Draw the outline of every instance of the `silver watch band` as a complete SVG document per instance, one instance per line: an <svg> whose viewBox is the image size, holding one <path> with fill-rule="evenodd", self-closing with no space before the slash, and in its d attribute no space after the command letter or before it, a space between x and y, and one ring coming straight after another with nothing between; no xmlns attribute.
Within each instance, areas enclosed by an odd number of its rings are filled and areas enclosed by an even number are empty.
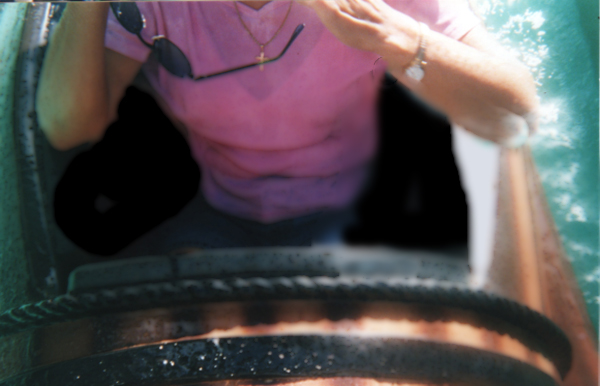
<svg viewBox="0 0 600 386"><path fill-rule="evenodd" d="M424 77L425 73L425 67L427 63L425 59L426 47L427 40L425 35L429 32L429 28L425 23L419 22L420 35L419 40L419 47L417 53L405 71L405 75L417 81L421 81Z"/></svg>

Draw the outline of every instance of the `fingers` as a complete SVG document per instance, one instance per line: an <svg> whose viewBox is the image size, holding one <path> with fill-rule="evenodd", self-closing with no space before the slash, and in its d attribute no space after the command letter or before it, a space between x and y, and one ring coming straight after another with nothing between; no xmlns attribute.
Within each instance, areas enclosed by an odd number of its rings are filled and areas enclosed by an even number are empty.
<svg viewBox="0 0 600 386"><path fill-rule="evenodd" d="M299 1L299 4L303 5L316 11L321 11L329 9L331 9L333 5L337 5L335 1L320 0L306 0L302 1Z"/></svg>
<svg viewBox="0 0 600 386"><path fill-rule="evenodd" d="M335 1L327 0L310 0L306 1L302 1L301 4L313 10L324 25L327 26L335 24L335 20L340 13L339 9Z"/></svg>
<svg viewBox="0 0 600 386"><path fill-rule="evenodd" d="M381 12L382 4L386 5L379 0L309 0L307 1L303 1L302 4L314 10L318 15L322 17L328 14L333 15L342 15L349 16L357 20L372 21L380 21L382 18Z"/></svg>
<svg viewBox="0 0 600 386"><path fill-rule="evenodd" d="M528 124L524 118L515 114L510 114L501 122L502 128L506 132L507 132L499 142L503 146L511 148L517 148L525 144L530 134Z"/></svg>
<svg viewBox="0 0 600 386"><path fill-rule="evenodd" d="M341 42L351 47L374 52L382 46L384 32L389 29L386 23L391 20L392 13L379 12L377 7L371 1L382 1L380 0L318 0L314 1L307 1L302 4L314 10L321 21L329 31L333 33Z"/></svg>
<svg viewBox="0 0 600 386"><path fill-rule="evenodd" d="M538 132L539 124L539 120L538 113L535 111L525 115L524 118L526 120L529 130L529 136L533 136L534 135Z"/></svg>

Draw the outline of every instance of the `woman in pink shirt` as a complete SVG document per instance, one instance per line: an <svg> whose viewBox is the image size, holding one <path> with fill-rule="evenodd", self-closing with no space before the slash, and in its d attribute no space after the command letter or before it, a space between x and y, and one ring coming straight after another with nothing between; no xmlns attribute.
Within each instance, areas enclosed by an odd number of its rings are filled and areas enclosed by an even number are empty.
<svg viewBox="0 0 600 386"><path fill-rule="evenodd" d="M274 244L297 245L329 237L325 225L308 236L299 230L302 223L339 223L338 215L353 202L368 178L368 166L377 149L376 106L379 84L385 70L456 123L481 136L500 143L507 143L520 135L535 130L536 97L534 83L526 68L508 55L489 35L464 0L334 0L305 2L200 2L136 3L146 22L137 36L103 4L69 4L54 35L42 70L37 103L40 124L53 146L64 150L85 142L100 140L108 124L116 118L116 108L127 87L141 69L163 109L186 132L192 155L202 170L201 196L182 215L188 223L201 216L204 226L196 226L195 233L212 234L211 241L195 242L189 233L177 242L157 249L191 246L210 247L263 245L252 242L278 232L286 235ZM150 54L161 40L177 46L190 64L190 73L182 77L167 68L169 61ZM224 71L253 63L261 65L197 81L190 78ZM262 64L281 53L292 35L296 37L280 59ZM318 213L336 213L328 221L313 216ZM163 226L171 239L180 231ZM60 98L53 98L56 86L64 90Z"/></svg>

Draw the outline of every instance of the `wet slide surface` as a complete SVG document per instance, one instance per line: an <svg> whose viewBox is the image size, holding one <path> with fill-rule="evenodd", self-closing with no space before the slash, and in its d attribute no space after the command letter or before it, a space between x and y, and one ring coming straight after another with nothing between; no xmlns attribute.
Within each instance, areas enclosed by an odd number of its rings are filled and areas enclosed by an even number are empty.
<svg viewBox="0 0 600 386"><path fill-rule="evenodd" d="M473 0L472 4L484 19L487 27L505 46L509 47L531 70L537 82L541 105L539 134L532 140L532 150L550 208L562 239L564 249L573 266L594 326L598 331L598 282L600 275L598 264L598 92L597 53L590 51L590 47L598 47L598 3L585 0L571 0L558 2L545 0Z"/></svg>

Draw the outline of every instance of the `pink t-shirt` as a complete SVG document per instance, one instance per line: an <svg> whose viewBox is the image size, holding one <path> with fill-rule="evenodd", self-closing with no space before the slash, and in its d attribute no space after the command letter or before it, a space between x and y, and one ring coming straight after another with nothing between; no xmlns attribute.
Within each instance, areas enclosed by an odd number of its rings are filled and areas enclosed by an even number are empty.
<svg viewBox="0 0 600 386"><path fill-rule="evenodd" d="M281 60L265 65L262 72L258 67L195 82L173 76L148 56L150 52L134 35L126 31L110 12L106 37L106 47L142 62L145 75L176 117L187 127L193 156L202 168L202 190L208 202L218 209L234 215L267 223L319 211L347 206L356 197L368 173L368 164L377 149L377 127L376 104L379 84L385 68L374 64L378 58L376 54L351 48L338 41L323 25L311 9L294 2L282 29L265 48L265 57L278 56L298 24L306 24L304 29ZM149 43L155 35L163 35L176 44L187 56L195 76L216 72L255 62L261 50L242 25L232 2L137 2L147 22L141 36ZM429 25L431 29L459 39L480 22L463 0L389 0L395 9ZM239 3L238 7L245 25L260 42L268 41L280 26L290 5L290 1L273 1L256 10Z"/></svg>

